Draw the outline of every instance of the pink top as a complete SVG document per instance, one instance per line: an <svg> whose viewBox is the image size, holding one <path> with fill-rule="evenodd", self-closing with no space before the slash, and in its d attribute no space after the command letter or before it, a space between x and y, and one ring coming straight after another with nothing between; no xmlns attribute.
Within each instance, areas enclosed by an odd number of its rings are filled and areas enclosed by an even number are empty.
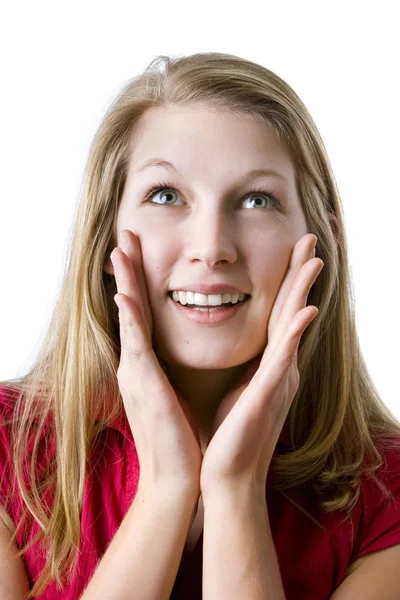
<svg viewBox="0 0 400 600"><path fill-rule="evenodd" d="M396 500L384 503L380 489L369 480L362 480L360 497L356 505L351 522L341 523L345 513L325 514L312 505L305 491L288 492L292 498L327 528L325 533L279 493L272 490L274 475L270 470L266 484L266 505L269 512L272 532L287 600L324 600L329 598L343 579L346 568L354 560L368 553L400 543L400 448L387 453L387 468L382 468L381 475ZM57 589L52 582L39 598L45 600L78 600L123 519L136 494L140 470L134 442L126 417L120 417L115 423L100 434L93 446L85 486L81 525L81 542L79 562L72 578L62 591ZM170 600L202 599L202 534L193 553L182 559ZM6 492L11 484L13 474L9 464L10 446L9 434L11 425L0 427L0 501L14 522L18 521L22 511L22 501L18 495L5 505ZM31 586L44 567L45 557L35 544L24 556L25 566ZM12 415L13 402L11 393L0 387L0 425ZM29 541L39 529L35 522L28 534ZM50 443L48 456L54 456L54 443ZM38 461L40 467L48 463L42 455ZM17 538L18 546L22 547L22 532ZM39 451L44 449L42 436ZM354 539L352 540L352 524L354 528Z"/></svg>

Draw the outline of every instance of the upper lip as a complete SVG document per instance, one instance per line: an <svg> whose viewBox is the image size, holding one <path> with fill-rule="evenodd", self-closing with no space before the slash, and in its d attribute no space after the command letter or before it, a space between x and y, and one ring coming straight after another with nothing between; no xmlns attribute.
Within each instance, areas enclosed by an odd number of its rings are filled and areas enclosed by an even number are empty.
<svg viewBox="0 0 400 600"><path fill-rule="evenodd" d="M237 288L228 284L220 283L208 285L199 283L197 284L185 284L181 286L169 290L170 292L175 291L187 291L196 292L207 295L216 294L222 294L226 293L235 294L241 294L250 295Z"/></svg>

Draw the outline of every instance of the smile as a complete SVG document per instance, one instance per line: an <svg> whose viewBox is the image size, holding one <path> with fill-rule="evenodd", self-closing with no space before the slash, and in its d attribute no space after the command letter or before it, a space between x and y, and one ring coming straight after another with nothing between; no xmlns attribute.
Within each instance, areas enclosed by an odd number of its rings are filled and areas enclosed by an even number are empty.
<svg viewBox="0 0 400 600"><path fill-rule="evenodd" d="M185 317L190 321L198 325L215 326L222 324L236 316L243 314L243 310L247 305L250 299L250 296L241 301L234 304L222 306L193 306L183 305L176 301L169 294L169 299L177 311L179 315Z"/></svg>

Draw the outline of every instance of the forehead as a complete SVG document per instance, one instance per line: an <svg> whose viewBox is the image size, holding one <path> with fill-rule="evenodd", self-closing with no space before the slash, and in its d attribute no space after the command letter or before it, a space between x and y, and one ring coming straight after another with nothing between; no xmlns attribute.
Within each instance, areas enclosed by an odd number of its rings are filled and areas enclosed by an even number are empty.
<svg viewBox="0 0 400 600"><path fill-rule="evenodd" d="M145 113L133 133L130 158L130 172L135 171L147 161L155 157L168 160L188 172L196 167L197 174L211 174L217 171L221 176L221 170L228 169L227 176L237 167L241 172L252 169L274 168L289 180L294 178L295 172L294 165L289 151L270 124L263 121L201 106L153 108Z"/></svg>

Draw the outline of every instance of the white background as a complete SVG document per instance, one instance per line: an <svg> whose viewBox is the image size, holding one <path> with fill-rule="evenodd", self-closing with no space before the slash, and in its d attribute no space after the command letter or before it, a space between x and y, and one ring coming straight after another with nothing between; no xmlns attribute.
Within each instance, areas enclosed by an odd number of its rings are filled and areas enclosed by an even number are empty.
<svg viewBox="0 0 400 600"><path fill-rule="evenodd" d="M156 55L220 52L238 55L266 66L288 82L304 101L314 119L327 149L343 201L356 301L357 326L363 354L380 394L393 413L400 419L399 382L399 229L400 225L399 160L400 117L399 70L400 47L395 2L284 2L171 2L107 2L92 1L44 2L5 2L0 15L1 94L0 99L1 205L0 380L24 374L30 365L49 318L60 281L74 211L89 146L105 110L124 81L140 73Z"/></svg>

